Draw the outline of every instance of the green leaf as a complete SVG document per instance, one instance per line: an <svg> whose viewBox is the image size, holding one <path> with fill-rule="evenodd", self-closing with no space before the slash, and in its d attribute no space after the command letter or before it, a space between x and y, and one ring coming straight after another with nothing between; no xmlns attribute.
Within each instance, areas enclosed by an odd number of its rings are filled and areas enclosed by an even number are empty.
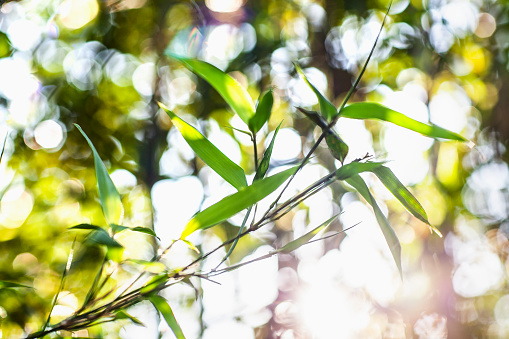
<svg viewBox="0 0 509 339"><path fill-rule="evenodd" d="M248 126L251 131L255 134L258 132L269 119L271 114L273 103L273 92L271 88L262 96L259 102L254 116L250 118Z"/></svg>
<svg viewBox="0 0 509 339"><path fill-rule="evenodd" d="M151 236L155 237L160 240L160 239L152 229L146 227L138 226L134 227L130 227L113 224L114 225L111 225L113 230L115 233L119 233L127 230L128 231L143 233Z"/></svg>
<svg viewBox="0 0 509 339"><path fill-rule="evenodd" d="M116 320L121 319L128 319L132 321L133 323L137 325L146 327L145 324L135 317L129 314L125 311L124 310L120 310L115 313L115 318Z"/></svg>
<svg viewBox="0 0 509 339"><path fill-rule="evenodd" d="M238 190L243 187L247 186L247 182L244 170L239 166L233 162L218 149L196 129L181 119L170 110L160 103L160 107L168 114L174 124L179 130L186 141L196 154L213 170Z"/></svg>
<svg viewBox="0 0 509 339"><path fill-rule="evenodd" d="M400 202L408 211L418 219L425 223L442 238L442 235L438 229L430 224L426 213L423 207L411 193L399 180L392 171L392 170L384 166L380 166L371 170L380 180L385 186Z"/></svg>
<svg viewBox="0 0 509 339"><path fill-rule="evenodd" d="M344 161L348 153L349 149L348 145L333 131L329 130L326 134L325 140L332 155L343 164Z"/></svg>
<svg viewBox="0 0 509 339"><path fill-rule="evenodd" d="M337 214L320 225L304 235L288 243L284 246L280 248L275 252L280 253L289 253L306 244L315 236L320 232L329 226L332 221L337 217Z"/></svg>
<svg viewBox="0 0 509 339"><path fill-rule="evenodd" d="M322 128L326 135L325 138L327 144L332 155L343 164L344 160L348 153L349 148L347 144L341 139L337 133L332 130L330 130L326 121L314 111L309 111L299 107L296 108L309 118L309 119Z"/></svg>
<svg viewBox="0 0 509 339"><path fill-rule="evenodd" d="M102 210L105 218L108 224L120 224L123 216L123 207L120 196L111 179L105 166L91 141L78 124L74 124L84 137L88 143L93 153L94 159L97 182Z"/></svg>
<svg viewBox="0 0 509 339"><path fill-rule="evenodd" d="M380 209L371 193L363 179L357 174L347 179L346 178L346 182L355 188L373 208L376 218L392 254L394 260L399 271L401 278L402 276L401 257L401 246L397 237L394 231L389 222L383 213Z"/></svg>
<svg viewBox="0 0 509 339"><path fill-rule="evenodd" d="M149 295L159 288L163 286L169 279L169 277L167 273L163 273L153 277L140 289L140 294L143 295Z"/></svg>
<svg viewBox="0 0 509 339"><path fill-rule="evenodd" d="M282 172L255 182L250 186L245 187L238 192L224 198L220 201L195 215L187 224L180 238L184 239L194 231L211 227L221 222L254 204L274 191L292 175L297 170L298 165Z"/></svg>
<svg viewBox="0 0 509 339"><path fill-rule="evenodd" d="M34 288L29 286L7 281L0 280L0 290L6 288Z"/></svg>
<svg viewBox="0 0 509 339"><path fill-rule="evenodd" d="M275 140L278 132L282 123L282 121L278 126L274 132L272 139L268 147L265 151L262 158L254 177L253 182L262 179L265 175L268 169L270 164L270 160Z"/></svg>
<svg viewBox="0 0 509 339"><path fill-rule="evenodd" d="M337 113L335 106L328 100L317 90L315 86L311 84L298 64L294 63L294 65L297 71L303 79L306 82L316 95L319 102L320 108L321 113L326 120L329 121L334 118Z"/></svg>
<svg viewBox="0 0 509 339"><path fill-rule="evenodd" d="M432 138L438 138L461 141L469 141L460 135L432 124L430 125L412 119L403 114L377 103L354 103L344 108L341 112L341 117L356 119L377 119L389 122L411 130Z"/></svg>
<svg viewBox="0 0 509 339"><path fill-rule="evenodd" d="M167 52L166 55L178 60L184 64L189 69L207 81L223 98L247 125L251 119L255 114L255 106L249 94L237 81L227 74L211 64L198 60L175 55Z"/></svg>
<svg viewBox="0 0 509 339"><path fill-rule="evenodd" d="M107 231L100 227L95 225L85 224L81 224L71 227L70 229L92 230L88 236L88 240L94 243L102 245L106 245L108 247L120 248L124 247L120 244L109 235Z"/></svg>
<svg viewBox="0 0 509 339"><path fill-rule="evenodd" d="M157 295L149 296L149 299L157 310L161 313L169 326L171 328L177 339L186 339L174 315L172 310L167 301L163 298Z"/></svg>
<svg viewBox="0 0 509 339"><path fill-rule="evenodd" d="M158 274L162 273L166 270L166 266L162 263L157 261L150 261L139 259L127 259L123 262L130 263L131 263L142 266L144 270L145 270L151 273Z"/></svg>
<svg viewBox="0 0 509 339"><path fill-rule="evenodd" d="M336 170L335 175L337 180L344 180L362 172L371 171L376 168L381 166L386 162L364 162L355 161L350 163L343 166Z"/></svg>

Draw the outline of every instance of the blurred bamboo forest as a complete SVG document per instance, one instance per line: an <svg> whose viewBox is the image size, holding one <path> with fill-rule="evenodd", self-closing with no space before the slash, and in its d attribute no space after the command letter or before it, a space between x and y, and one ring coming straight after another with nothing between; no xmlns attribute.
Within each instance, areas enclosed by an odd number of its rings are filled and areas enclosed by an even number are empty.
<svg viewBox="0 0 509 339"><path fill-rule="evenodd" d="M294 107L318 108L316 97L299 77L292 62L298 62L314 85L338 106L350 88L373 45L389 1L293 0L208 0L202 1L138 0L26 0L3 3L0 14L0 138L7 140L0 167L0 280L24 284L34 288L0 288L0 338L20 338L39 329L45 321L75 238L77 242L71 271L52 315L56 319L72 314L83 299L103 257L101 248L83 243L84 234L67 228L82 223L105 225L98 199L92 152L73 124L81 125L95 145L123 198L125 225L153 227L163 246L178 238L187 221L200 210L235 191L196 156L156 102L160 102L201 129L214 144L250 174L255 172L250 138L230 127L246 128L212 87L175 61L165 57L165 50L202 59L231 74L256 100L263 91L274 88L274 111L259 143L266 146L279 123L283 121L273 152L272 165L291 163L303 157L320 134L318 128ZM335 129L350 147L349 161L369 154L390 161L388 165L423 204L431 222L445 235L441 239L408 213L369 174L365 177L402 242L403 280L401 280L370 208L347 185L331 185L307 200L289 214L240 241L229 260L232 264L264 254L338 213L341 228L359 224L344 235L299 248L294 254L277 256L216 278L220 285L206 280L193 282L201 297L188 285L178 285L164 291L187 338L509 338L508 252L509 248L509 145L509 1L493 0L399 0L393 4L376 50L352 101L376 101L420 121L431 122L467 137L476 147L454 142L439 143L383 122L340 119ZM152 305L143 303L130 310L146 327L119 321L76 334L81 337L106 338L174 338L172 331L160 321ZM234 216L218 227L193 235L192 241L205 251L235 236L243 216ZM119 240L126 246L121 258L151 259L158 244L147 235L122 234ZM295 180L314 181L340 166L323 147ZM173 248L166 265L178 267L193 257L187 246ZM114 281L121 285L130 274L129 267L115 272ZM216 262L226 254L218 252Z"/></svg>

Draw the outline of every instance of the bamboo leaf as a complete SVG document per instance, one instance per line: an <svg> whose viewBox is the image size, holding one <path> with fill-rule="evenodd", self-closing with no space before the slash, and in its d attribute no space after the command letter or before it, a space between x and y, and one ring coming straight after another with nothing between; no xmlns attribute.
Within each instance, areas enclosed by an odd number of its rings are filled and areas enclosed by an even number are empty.
<svg viewBox="0 0 509 339"><path fill-rule="evenodd" d="M17 283L6 281L0 280L0 290L6 288L34 288L29 286Z"/></svg>
<svg viewBox="0 0 509 339"><path fill-rule="evenodd" d="M306 76L301 68L298 64L294 63L295 68L304 81L306 82L316 95L319 102L321 114L328 121L334 118L337 113L336 107L319 92L317 88L313 85L311 83Z"/></svg>
<svg viewBox="0 0 509 339"><path fill-rule="evenodd" d="M151 236L155 237L160 240L160 239L152 229L146 227L138 226L134 227L130 227L113 224L112 228L115 233L119 233L127 230L127 231L143 233Z"/></svg>
<svg viewBox="0 0 509 339"><path fill-rule="evenodd" d="M262 96L256 108L256 111L254 116L250 118L248 126L251 131L255 134L258 132L269 119L271 114L273 103L273 92L271 88Z"/></svg>
<svg viewBox="0 0 509 339"><path fill-rule="evenodd" d="M163 298L157 295L149 296L149 299L154 306L163 316L170 328L171 328L177 339L186 339L174 315L172 310L167 301Z"/></svg>
<svg viewBox="0 0 509 339"><path fill-rule="evenodd" d="M269 167L270 163L271 156L275 140L278 132L282 123L282 121L278 126L274 132L272 139L269 145L265 151L263 155L262 159L256 172L254 177L253 182L262 179L265 175Z"/></svg>
<svg viewBox="0 0 509 339"><path fill-rule="evenodd" d="M238 190L243 187L247 186L247 182L244 170L232 161L207 139L197 130L176 115L170 110L160 103L160 107L168 114L174 124L179 130L186 141L196 154L213 170Z"/></svg>
<svg viewBox="0 0 509 339"><path fill-rule="evenodd" d="M94 157L95 169L100 201L104 216L108 224L120 224L123 216L123 207L120 196L110 177L106 168L94 146L91 141L78 124L74 124L87 141L92 151Z"/></svg>
<svg viewBox="0 0 509 339"><path fill-rule="evenodd" d="M255 109L254 104L249 94L235 79L216 67L206 62L194 59L187 58L169 53L165 54L178 60L190 70L200 76L212 86L222 97L247 125L251 119L255 114Z"/></svg>
<svg viewBox="0 0 509 339"><path fill-rule="evenodd" d="M102 245L106 245L108 247L120 248L124 247L120 244L109 235L107 231L100 227L95 225L85 224L80 224L69 228L71 229L92 230L88 236L88 240L94 243Z"/></svg>
<svg viewBox="0 0 509 339"><path fill-rule="evenodd" d="M298 167L296 166L274 175L255 182L250 186L245 187L238 192L224 198L220 201L195 215L187 224L180 238L184 239L196 230L209 228L223 221L254 204L274 191L294 173Z"/></svg>
<svg viewBox="0 0 509 339"><path fill-rule="evenodd" d="M384 166L380 166L371 170L380 180L384 185L400 202L408 211L418 219L425 223L442 238L441 232L429 222L427 215L424 209L417 199L410 192L399 180L392 171L392 170Z"/></svg>
<svg viewBox="0 0 509 339"><path fill-rule="evenodd" d="M298 238L288 243L284 246L275 251L278 253L280 252L283 253L289 253L306 244L315 236L320 232L328 227L333 220L337 217L337 214L309 232Z"/></svg>
<svg viewBox="0 0 509 339"><path fill-rule="evenodd" d="M328 146L329 150L334 157L334 158L339 160L342 165L348 153L349 149L348 145L333 131L329 130L326 134L325 140Z"/></svg>
<svg viewBox="0 0 509 339"><path fill-rule="evenodd" d="M125 311L124 310L120 310L115 313L115 320L120 319L128 319L137 325L146 327L145 324L135 317L129 314Z"/></svg>
<svg viewBox="0 0 509 339"><path fill-rule="evenodd" d="M363 179L357 174L347 179L346 178L346 182L355 188L373 208L377 221L380 227L388 245L401 277L402 277L401 256L401 246L397 237L392 227L387 219L379 207Z"/></svg>
<svg viewBox="0 0 509 339"><path fill-rule="evenodd" d="M337 180L345 180L349 178L362 172L370 171L383 165L386 162L364 162L355 161L350 163L343 166L336 170L335 175Z"/></svg>
<svg viewBox="0 0 509 339"><path fill-rule="evenodd" d="M356 119L376 119L386 121L411 130L432 138L438 138L461 141L469 141L460 135L448 130L432 124L430 125L412 119L403 114L377 103L354 103L344 108L341 112L341 117Z"/></svg>

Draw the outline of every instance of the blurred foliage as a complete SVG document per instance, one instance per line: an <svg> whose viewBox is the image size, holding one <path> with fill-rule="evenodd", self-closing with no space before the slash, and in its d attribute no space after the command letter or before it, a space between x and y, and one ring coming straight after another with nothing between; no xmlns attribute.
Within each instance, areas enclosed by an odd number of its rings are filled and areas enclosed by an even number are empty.
<svg viewBox="0 0 509 339"><path fill-rule="evenodd" d="M269 124L260 131L259 149L271 140L271 132L283 121L279 135L283 149L274 147L272 166L293 162L304 155L318 135L316 125L294 108L318 109L318 103L292 65L297 61L310 81L338 107L369 54L389 1L275 0L250 1L232 0L182 1L141 0L2 1L0 17L0 137L7 136L0 178L0 279L34 287L0 288L0 337L18 338L40 329L46 318L75 238L74 261L53 319L72 313L83 300L104 255L102 248L84 242L85 233L67 229L78 224L106 225L97 194L93 154L73 124L79 124L94 143L120 193L125 210L124 225L154 228L164 244L179 236L188 219L218 195L234 193L191 152L157 102L161 102L187 121L196 125L250 176L255 170L251 145L242 133L224 126L247 129L212 87L163 53L166 49L202 59L228 72L247 90L255 102L267 90L273 88L274 104ZM221 319L209 315L219 306L206 297L218 291L194 281L204 297L195 302L192 288L170 295L177 319L180 311L190 319L181 324L187 337L213 337L222 323L239 325L230 331L237 337L269 338L340 337L500 338L509 336L509 292L507 288L507 261L509 222L508 114L509 92L509 6L505 0L396 0L376 50L353 100L377 101L420 121L431 122L465 136L477 145L472 150L463 144L429 142L377 121L360 122L340 119L335 129L350 147L348 159L363 158L367 150L378 158L390 160L390 167L422 203L432 224L444 234L444 239L429 235L428 227L406 213L369 175L365 177L402 242L404 282L386 254L364 222L344 239L330 238L310 250L277 259L279 283L259 272L257 278L275 282L277 295L258 308L271 311L253 320L244 312L232 312ZM346 213L337 229L363 220L367 211L345 185L333 185L314 203L302 203L299 208L267 227L264 234L242 238L229 260L235 264L265 246L279 247L342 210ZM119 238L126 247L122 258L150 260L157 246L150 236L132 232ZM205 249L235 236L242 221L233 218L206 232L192 240ZM84 337L127 338L134 329L125 320L77 334ZM303 173L308 184L340 165L321 146L310 171ZM125 267L112 275L112 284L127 282L133 270ZM192 257L190 248L178 249L169 266ZM317 300L335 302L335 306L309 301L298 302L302 290ZM157 325L147 325L147 335L157 336ZM224 283L222 293L235 288ZM321 289L330 294L312 294Z"/></svg>

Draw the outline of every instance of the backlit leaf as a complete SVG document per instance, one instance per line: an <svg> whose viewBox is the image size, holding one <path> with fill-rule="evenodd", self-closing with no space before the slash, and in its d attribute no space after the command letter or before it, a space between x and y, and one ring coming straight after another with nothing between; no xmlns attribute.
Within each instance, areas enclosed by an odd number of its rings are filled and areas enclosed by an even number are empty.
<svg viewBox="0 0 509 339"><path fill-rule="evenodd" d="M321 114L328 122L337 114L337 110L335 106L321 94L318 90L308 79L304 73L300 66L294 63L294 65L297 71L303 79L306 82L316 95L319 102Z"/></svg>
<svg viewBox="0 0 509 339"><path fill-rule="evenodd" d="M177 339L185 339L184 335L181 328L176 319L171 308L168 303L165 299L157 295L153 295L148 298L154 306L163 316L169 326L173 332Z"/></svg>
<svg viewBox="0 0 509 339"><path fill-rule="evenodd" d="M170 53L166 53L167 55L180 61L189 69L207 81L223 98L247 125L251 119L255 114L255 106L248 92L234 79L232 77L216 67L206 62L198 60L175 55Z"/></svg>
<svg viewBox="0 0 509 339"><path fill-rule="evenodd" d="M29 286L20 284L19 283L15 283L13 282L0 280L0 290L6 288L34 288Z"/></svg>
<svg viewBox="0 0 509 339"><path fill-rule="evenodd" d="M214 171L238 190L243 187L247 186L247 183L244 170L232 161L215 146L196 129L180 118L162 104L159 104L162 109L166 111L174 124L179 130L186 141L196 154Z"/></svg>
<svg viewBox="0 0 509 339"><path fill-rule="evenodd" d="M387 219L379 207L363 179L357 174L347 179L346 178L346 182L355 188L373 208L377 221L388 244L392 255L398 269L401 277L402 277L401 257L401 246L397 237L392 227Z"/></svg>
<svg viewBox="0 0 509 339"><path fill-rule="evenodd" d="M262 96L259 102L254 116L250 118L249 123L249 128L255 135L269 119L271 114L273 103L273 92L271 88Z"/></svg>
<svg viewBox="0 0 509 339"><path fill-rule="evenodd" d="M335 175L338 180L344 180L362 172L371 171L376 168L381 166L386 162L363 162L355 161L350 163L343 166L336 170Z"/></svg>
<svg viewBox="0 0 509 339"><path fill-rule="evenodd" d="M349 149L348 145L333 131L327 131L325 139L328 146L329 150L334 157L334 158L339 160L342 165L348 153Z"/></svg>
<svg viewBox="0 0 509 339"><path fill-rule="evenodd" d="M408 211L418 219L425 223L440 236L443 236L438 229L430 224L426 213L423 207L411 193L399 180L389 168L384 166L380 166L371 170L380 180L385 186L400 202Z"/></svg>
<svg viewBox="0 0 509 339"><path fill-rule="evenodd" d="M123 216L123 207L120 196L110 177L106 168L94 146L91 141L79 125L75 124L76 127L84 137L88 143L92 151L94 157L95 169L100 201L104 216L108 224L120 224Z"/></svg>
<svg viewBox="0 0 509 339"><path fill-rule="evenodd" d="M276 252L289 253L306 244L315 236L320 232L329 226L332 221L337 217L337 214L320 225L304 235L288 243L284 246L278 249Z"/></svg>
<svg viewBox="0 0 509 339"><path fill-rule="evenodd" d="M256 203L274 191L294 173L298 167L296 166L274 175L255 182L250 186L245 187L238 192L224 198L220 201L195 215L187 224L181 236L181 240L185 238L196 230L209 228L225 220Z"/></svg>
<svg viewBox="0 0 509 339"><path fill-rule="evenodd" d="M377 103L369 103L354 103L344 108L341 112L341 117L356 119L377 119L389 122L422 134L429 137L438 138L461 141L468 141L468 140L453 132L435 125L429 125L410 118L403 114Z"/></svg>

